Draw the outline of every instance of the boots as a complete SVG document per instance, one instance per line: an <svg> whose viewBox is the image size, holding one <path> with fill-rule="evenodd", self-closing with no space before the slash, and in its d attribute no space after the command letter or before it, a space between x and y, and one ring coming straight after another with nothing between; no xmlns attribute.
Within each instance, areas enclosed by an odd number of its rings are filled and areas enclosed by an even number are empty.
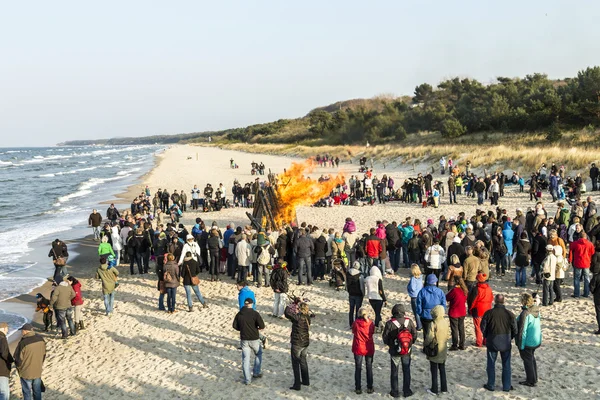
<svg viewBox="0 0 600 400"><path fill-rule="evenodd" d="M80 330L84 330L85 328L84 323L85 322L81 321L80 320L78 328Z"/></svg>

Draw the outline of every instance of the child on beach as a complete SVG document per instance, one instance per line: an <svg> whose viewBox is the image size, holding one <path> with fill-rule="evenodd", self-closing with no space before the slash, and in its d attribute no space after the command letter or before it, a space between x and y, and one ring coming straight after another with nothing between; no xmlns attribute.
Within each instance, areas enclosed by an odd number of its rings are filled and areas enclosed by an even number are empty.
<svg viewBox="0 0 600 400"><path fill-rule="evenodd" d="M422 326L420 318L416 311L416 304L417 296L420 291L423 287L422 273L418 265L413 263L411 266L411 277L407 287L409 295L411 299L411 305L412 311L415 317L418 332L422 329Z"/></svg>
<svg viewBox="0 0 600 400"><path fill-rule="evenodd" d="M46 298L40 293L37 293L36 296L37 302L37 306L35 311L43 311L43 320L45 328L43 331L48 332L49 329L53 329L52 323L53 317L53 312L49 306L50 301Z"/></svg>

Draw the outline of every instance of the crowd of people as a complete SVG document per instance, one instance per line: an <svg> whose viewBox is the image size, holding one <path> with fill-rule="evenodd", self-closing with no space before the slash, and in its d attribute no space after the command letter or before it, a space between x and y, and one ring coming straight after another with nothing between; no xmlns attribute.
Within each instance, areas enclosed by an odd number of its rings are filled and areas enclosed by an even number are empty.
<svg viewBox="0 0 600 400"><path fill-rule="evenodd" d="M193 313L192 292L204 310L209 305L199 289L200 275L206 271L211 282L228 278L237 284L239 308L232 325L239 332L244 384L262 377L263 348L268 347L267 326L256 309L256 299L249 284L273 289L273 317L288 319L291 325L291 356L294 381L290 389L297 390L310 385L307 357L311 326L317 322L307 300L293 296L291 286L313 285L317 279L348 293L348 326L353 332L352 350L355 362L355 393L362 393L362 364L366 367L367 393L375 392L373 368L376 334L389 349L391 397L411 397L411 360L421 331L420 349L430 362L431 384L429 394L447 393L446 361L451 352L465 350L465 317L472 317L476 345L487 349L487 390L495 391L495 365L499 352L502 366L502 391L512 391L511 350L513 339L523 362L526 376L519 384L533 388L539 383L535 352L542 344L542 310L562 300L568 270L573 272L572 298L593 297L598 327L594 334L600 334L600 226L594 199L580 200L585 188L574 179L572 189L563 168L546 172L544 164L528 183L536 187L534 206L509 212L497 206L507 181L522 186L522 178L515 173L509 181L502 173L464 181L457 165L449 161L442 166L443 172L449 171L447 190L484 200L487 193L495 210L477 210L475 214L458 213L455 217L423 220L407 218L399 223L380 220L361 234L351 217L338 229L291 223L277 230L256 230L253 226L236 227L232 222L222 230L215 221L209 224L198 217L189 231L176 217L167 222L159 216L175 208L185 212L187 197L183 192L158 190L153 199L148 188L132 202L131 209L121 213L112 203L104 217L94 209L88 219L98 246L99 265L95 277L101 281L106 315L112 317L121 264L128 264L130 275L155 273L158 311L178 313L177 290L182 285L186 294L183 309ZM45 331L53 329L53 315L64 340L85 328L82 311L84 302L81 284L67 269L68 251L67 244L56 238L49 253L55 267L51 297L37 296L37 310L44 314ZM25 398L41 398L41 374L45 348L44 341L29 324L23 325L23 337L14 356L4 350L6 328L0 323L0 327L0 393L8 391L8 374L13 361L18 368ZM362 180L352 175L349 189L341 184L337 193L359 198L361 192L394 197L394 180L384 175L380 181L369 169ZM406 291L411 304L394 304L390 320L384 322L381 310L387 305L386 278L404 269L411 272ZM520 300L521 313L516 317L507 308L505 296L493 287L492 277L502 280L514 272L514 286L523 290ZM426 175L401 188L404 201L416 202L443 186ZM536 189L548 180L551 193L558 176L573 196L552 195L559 202L556 214L549 215ZM193 187L190 209L198 210L199 190ZM205 199L212 199L212 187L208 184L204 191ZM237 195L235 182L232 193L242 205L245 194ZM219 184L216 199L225 198L225 189ZM247 184L253 192L260 183ZM402 389L399 384L400 365L402 369Z"/></svg>

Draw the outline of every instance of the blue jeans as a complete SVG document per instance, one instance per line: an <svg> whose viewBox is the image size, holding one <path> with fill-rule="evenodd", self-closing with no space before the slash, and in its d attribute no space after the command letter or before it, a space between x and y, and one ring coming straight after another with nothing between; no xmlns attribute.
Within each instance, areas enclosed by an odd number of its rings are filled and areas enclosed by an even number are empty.
<svg viewBox="0 0 600 400"><path fill-rule="evenodd" d="M388 255L392 269L394 272L397 271L398 267L397 254L398 250L396 249L392 250L388 250Z"/></svg>
<svg viewBox="0 0 600 400"><path fill-rule="evenodd" d="M402 243L402 248L403 264L404 268L409 268L410 266L409 258L408 253L408 243Z"/></svg>
<svg viewBox="0 0 600 400"><path fill-rule="evenodd" d="M416 321L416 328L417 330L421 330L422 329L422 325L420 317L417 313L416 310L416 304L417 298L415 297L411 297L411 308Z"/></svg>
<svg viewBox="0 0 600 400"><path fill-rule="evenodd" d="M10 396L9 378L7 377L0 377L0 400L9 400Z"/></svg>
<svg viewBox="0 0 600 400"><path fill-rule="evenodd" d="M373 386L373 372L372 370L373 356L366 356L354 355L355 365L355 389L360 390L362 385L361 377L363 358L365 359L366 368L367 376L367 388L372 390Z"/></svg>
<svg viewBox="0 0 600 400"><path fill-rule="evenodd" d="M167 296L167 310L171 312L172 312L176 309L175 308L176 288L166 288Z"/></svg>
<svg viewBox="0 0 600 400"><path fill-rule="evenodd" d="M159 293L159 300L158 298L159 306L159 310L164 311L165 309L164 302L164 298L166 293Z"/></svg>
<svg viewBox="0 0 600 400"><path fill-rule="evenodd" d="M260 340L241 340L242 356L242 366L244 377L245 384L250 384L252 376L256 376L261 373L262 353L262 345ZM255 358L253 371L251 371L250 366L250 359L252 352L255 356Z"/></svg>
<svg viewBox="0 0 600 400"><path fill-rule="evenodd" d="M25 400L41 400L42 398L41 386L42 386L42 378L30 379L26 379L20 378L22 388L23 398Z"/></svg>
<svg viewBox="0 0 600 400"><path fill-rule="evenodd" d="M307 275L307 282L308 284L312 284L312 269L311 258L310 256L308 257L298 257L298 283L301 284L303 283L303 275L305 271Z"/></svg>
<svg viewBox="0 0 600 400"><path fill-rule="evenodd" d="M511 387L511 352L509 349L508 351L500 352L502 363L502 385L504 391L509 391ZM495 389L495 364L497 359L498 353L497 351L493 351L488 349L487 352L487 370L488 380L487 384L490 388Z"/></svg>
<svg viewBox="0 0 600 400"><path fill-rule="evenodd" d="M479 193L478 191L477 196L477 203L478 205L482 205L484 201L484 196L483 192Z"/></svg>
<svg viewBox="0 0 600 400"><path fill-rule="evenodd" d="M106 311L106 315L108 315L113 312L114 304L114 292L112 292L112 293L104 295L104 302Z"/></svg>
<svg viewBox="0 0 600 400"><path fill-rule="evenodd" d="M407 355L405 356L391 356L391 372L390 376L391 384L391 394L394 396L399 396L398 379L399 365L402 364L403 382L403 395L406 396L410 394L411 392L410 386L411 382L411 371L410 373L411 355Z"/></svg>
<svg viewBox="0 0 600 400"><path fill-rule="evenodd" d="M75 327L72 316L73 314L73 309L71 308L61 310L55 310L57 320L57 324L60 328L62 332L62 337L64 338L68 336L67 325L67 321L69 326L70 331L74 334L75 332Z"/></svg>
<svg viewBox="0 0 600 400"><path fill-rule="evenodd" d="M516 269L515 280L516 278L516 285L520 287L525 287L526 285L526 273L527 267L521 267L517 266Z"/></svg>
<svg viewBox="0 0 600 400"><path fill-rule="evenodd" d="M580 297L580 284L582 276L583 275L584 288L584 292L583 296L588 297L590 293L589 285L590 283L590 272L589 268L583 269L577 268L573 268L574 276L573 274L574 284L574 297Z"/></svg>
<svg viewBox="0 0 600 400"><path fill-rule="evenodd" d="M193 290L201 304L202 304L206 303L199 289L198 285L184 285L184 287L186 294L188 307L192 308L192 300L191 291Z"/></svg>
<svg viewBox="0 0 600 400"><path fill-rule="evenodd" d="M349 324L351 328L353 324L355 319L358 318L358 311L362 306L363 301L363 297L361 296L354 296L350 295L349 298L349 303L350 307L349 314Z"/></svg>

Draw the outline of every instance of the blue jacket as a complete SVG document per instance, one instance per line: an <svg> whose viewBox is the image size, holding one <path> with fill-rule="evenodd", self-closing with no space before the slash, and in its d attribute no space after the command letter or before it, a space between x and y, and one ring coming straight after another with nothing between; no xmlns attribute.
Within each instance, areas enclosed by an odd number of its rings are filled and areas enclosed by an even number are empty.
<svg viewBox="0 0 600 400"><path fill-rule="evenodd" d="M551 175L549 181L549 185L551 189L558 189L558 179L555 175Z"/></svg>
<svg viewBox="0 0 600 400"><path fill-rule="evenodd" d="M236 232L234 230L230 228L225 231L223 235L223 242L225 247L227 247L228 246L230 237Z"/></svg>
<svg viewBox="0 0 600 400"><path fill-rule="evenodd" d="M512 225L511 223L507 221L504 225L502 232L505 244L507 248L507 254L512 257L513 251L513 244L514 232L512 229Z"/></svg>
<svg viewBox="0 0 600 400"><path fill-rule="evenodd" d="M446 299L444 294L442 290L435 286L429 285L420 290L417 296L416 305L416 309L417 313L420 317L425 319L432 320L431 311L436 305L442 305L446 311Z"/></svg>
<svg viewBox="0 0 600 400"><path fill-rule="evenodd" d="M192 230L191 234L195 237L196 237L202 233L202 231L199 224L195 224Z"/></svg>
<svg viewBox="0 0 600 400"><path fill-rule="evenodd" d="M523 310L517 318L517 324L518 332L515 340L517 345L520 350L527 348L536 348L540 346L542 341L541 322L541 318L538 306L533 306L530 308L523 307Z"/></svg>
<svg viewBox="0 0 600 400"><path fill-rule="evenodd" d="M252 309L256 309L256 301L254 292L248 287L246 286L239 291L238 297L239 307L240 311L244 306L244 303L247 298L251 298L254 301Z"/></svg>
<svg viewBox="0 0 600 400"><path fill-rule="evenodd" d="M410 239L412 239L414 232L414 228L410 225L405 227L401 225L398 229L401 234L402 240L401 238L402 244L407 245Z"/></svg>
<svg viewBox="0 0 600 400"><path fill-rule="evenodd" d="M416 298L418 294L421 290L423 287L423 283L422 276L418 277L420 278L412 277L411 277L407 287L409 297L414 298Z"/></svg>

